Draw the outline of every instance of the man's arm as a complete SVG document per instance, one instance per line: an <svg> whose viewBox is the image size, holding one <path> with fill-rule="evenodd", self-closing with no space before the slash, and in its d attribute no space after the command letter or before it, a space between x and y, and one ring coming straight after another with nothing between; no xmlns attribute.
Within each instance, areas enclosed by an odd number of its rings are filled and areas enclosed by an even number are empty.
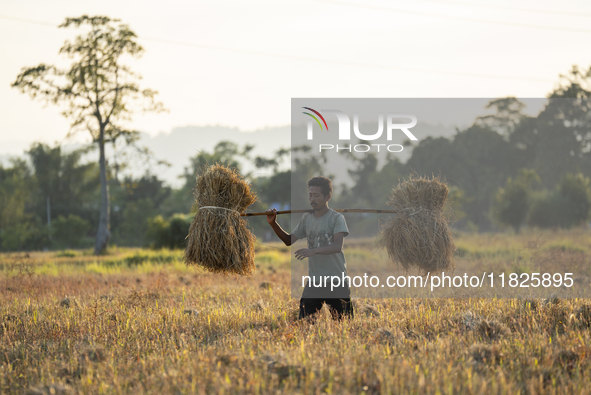
<svg viewBox="0 0 591 395"><path fill-rule="evenodd" d="M282 229L276 221L276 211L278 211L274 208L267 211L267 221L271 226L278 237L283 241L286 246L290 246L299 239L293 234L289 234Z"/></svg>
<svg viewBox="0 0 591 395"><path fill-rule="evenodd" d="M315 255L328 255L340 252L342 251L344 237L345 233L343 231L338 233L334 234L334 240L329 246L316 248L312 249L301 249L295 252L295 256L298 260L302 260L308 257Z"/></svg>

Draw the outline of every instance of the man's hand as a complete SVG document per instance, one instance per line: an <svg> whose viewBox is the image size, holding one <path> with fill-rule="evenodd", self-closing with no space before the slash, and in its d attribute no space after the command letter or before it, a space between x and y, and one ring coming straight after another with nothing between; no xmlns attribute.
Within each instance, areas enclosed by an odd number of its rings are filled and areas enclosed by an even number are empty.
<svg viewBox="0 0 591 395"><path fill-rule="evenodd" d="M275 208L267 210L266 209L267 216L266 214L267 221L269 224L273 224L276 222L276 218L277 214L276 215L277 209Z"/></svg>
<svg viewBox="0 0 591 395"><path fill-rule="evenodd" d="M283 241L286 246L292 245L292 244L299 239L293 234L289 234L282 229L279 225L276 220L277 212L277 208L273 208L266 211L266 215L267 221L274 231L279 238Z"/></svg>
<svg viewBox="0 0 591 395"><path fill-rule="evenodd" d="M303 248L305 249L296 250L295 255L296 259L301 260L312 256L315 255L315 251L312 249Z"/></svg>

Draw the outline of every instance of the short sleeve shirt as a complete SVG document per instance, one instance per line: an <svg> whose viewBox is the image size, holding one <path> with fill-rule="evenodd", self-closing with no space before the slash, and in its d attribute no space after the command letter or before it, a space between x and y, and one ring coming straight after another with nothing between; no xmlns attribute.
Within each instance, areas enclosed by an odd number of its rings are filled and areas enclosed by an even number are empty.
<svg viewBox="0 0 591 395"><path fill-rule="evenodd" d="M329 211L321 217L317 218L311 213L305 213L302 217L292 233L299 239L307 239L308 248L311 249L329 246L334 242L334 234L343 232L346 237L349 233L344 216L330 208ZM309 268L309 276L340 276L344 273L347 276L346 263L343 251L341 251L337 253L326 255L315 255L308 258Z"/></svg>

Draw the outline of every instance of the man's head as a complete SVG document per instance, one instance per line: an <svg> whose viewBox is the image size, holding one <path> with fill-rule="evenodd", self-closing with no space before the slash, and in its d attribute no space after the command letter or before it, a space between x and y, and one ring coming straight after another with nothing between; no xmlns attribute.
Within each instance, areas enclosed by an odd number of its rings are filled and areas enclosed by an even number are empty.
<svg viewBox="0 0 591 395"><path fill-rule="evenodd" d="M309 200L313 210L320 210L326 206L331 197L333 189L331 180L325 177L315 177L308 181L309 193Z"/></svg>

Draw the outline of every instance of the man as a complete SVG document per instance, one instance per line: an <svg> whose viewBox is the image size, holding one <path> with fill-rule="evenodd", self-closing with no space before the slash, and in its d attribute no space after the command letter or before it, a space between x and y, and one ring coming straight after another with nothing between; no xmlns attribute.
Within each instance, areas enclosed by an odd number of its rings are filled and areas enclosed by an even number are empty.
<svg viewBox="0 0 591 395"><path fill-rule="evenodd" d="M341 319L345 316L353 317L353 311L350 299L350 290L347 281L332 290L330 280L323 286L318 287L327 276L337 276L341 279L347 276L346 261L342 250L344 237L349 234L347 226L343 215L329 208L328 204L333 191L331 179L323 177L315 177L308 182L309 200L312 207L312 213L305 213L291 234L284 231L276 222L276 208L267 210L267 220L279 238L288 246L292 244L299 239L306 238L308 247L296 251L295 256L299 261L308 258L310 280L305 286L300 303L299 319L302 319L316 314L325 302L329 307L333 318Z"/></svg>

